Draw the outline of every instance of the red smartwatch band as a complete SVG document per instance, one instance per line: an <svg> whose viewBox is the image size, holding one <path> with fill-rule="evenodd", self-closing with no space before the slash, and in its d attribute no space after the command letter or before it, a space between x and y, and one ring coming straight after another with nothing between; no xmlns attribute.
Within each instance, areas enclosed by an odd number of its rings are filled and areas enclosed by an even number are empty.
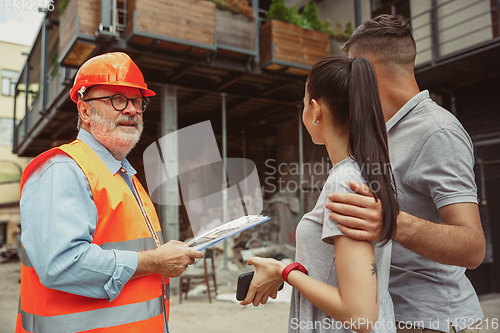
<svg viewBox="0 0 500 333"><path fill-rule="evenodd" d="M285 282L289 283L288 280L288 276L292 270L298 269L299 270L303 273L306 274L308 273L306 268L304 266L297 262L295 262L293 263L288 265L283 269L282 273L282 277Z"/></svg>

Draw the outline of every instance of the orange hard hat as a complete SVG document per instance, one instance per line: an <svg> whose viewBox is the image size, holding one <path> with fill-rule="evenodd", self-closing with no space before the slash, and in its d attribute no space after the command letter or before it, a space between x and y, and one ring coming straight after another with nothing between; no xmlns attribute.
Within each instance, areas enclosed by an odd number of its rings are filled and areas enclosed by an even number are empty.
<svg viewBox="0 0 500 333"><path fill-rule="evenodd" d="M78 101L78 93L81 97L89 87L97 85L122 86L137 88L142 90L143 97L154 96L155 92L147 88L143 75L139 68L127 54L119 52L108 53L91 58L82 65L78 71L75 78L74 85L69 93L71 98L76 104Z"/></svg>

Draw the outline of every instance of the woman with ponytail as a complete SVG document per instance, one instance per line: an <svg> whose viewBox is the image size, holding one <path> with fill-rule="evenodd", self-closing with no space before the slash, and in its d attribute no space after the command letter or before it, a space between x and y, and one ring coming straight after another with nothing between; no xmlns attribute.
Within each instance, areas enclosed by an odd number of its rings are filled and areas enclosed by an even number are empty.
<svg viewBox="0 0 500 333"><path fill-rule="evenodd" d="M287 266L282 262L266 258L250 258L247 263L255 266L256 271L247 295L241 305L266 303L269 297L275 298L280 285L284 280L293 286L289 323L289 332L396 332L392 301L388 291L391 250L391 242L396 230L396 218L399 212L389 158L385 124L374 70L367 60L359 57L351 59L341 55L324 58L313 66L308 76L305 89L303 121L315 144L325 145L330 159L334 165L313 210L303 216L297 227L296 236L296 263ZM347 183L351 180L368 185L375 200L380 200L383 208L382 236L378 243L354 240L342 234L336 222L329 218L329 211L325 208L328 192L353 192Z"/></svg>

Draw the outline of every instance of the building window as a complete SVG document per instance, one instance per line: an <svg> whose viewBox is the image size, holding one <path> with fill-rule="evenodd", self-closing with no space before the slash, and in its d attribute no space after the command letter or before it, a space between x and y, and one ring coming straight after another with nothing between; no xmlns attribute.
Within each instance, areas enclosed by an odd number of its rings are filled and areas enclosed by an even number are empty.
<svg viewBox="0 0 500 333"><path fill-rule="evenodd" d="M410 0L372 0L371 2L372 14L372 18L382 14L397 14L409 19L411 18L410 7Z"/></svg>
<svg viewBox="0 0 500 333"><path fill-rule="evenodd" d="M2 84L1 82L2 95L7 96L14 96L15 92L15 86L18 75L18 73L19 72L10 70L2 69Z"/></svg>
<svg viewBox="0 0 500 333"><path fill-rule="evenodd" d="M12 146L13 142L13 118L0 118L0 146Z"/></svg>

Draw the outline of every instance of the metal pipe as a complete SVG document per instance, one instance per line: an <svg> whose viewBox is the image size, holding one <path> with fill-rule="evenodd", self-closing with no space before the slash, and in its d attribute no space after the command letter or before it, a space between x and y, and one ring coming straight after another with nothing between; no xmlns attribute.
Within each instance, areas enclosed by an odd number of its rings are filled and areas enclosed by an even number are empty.
<svg viewBox="0 0 500 333"><path fill-rule="evenodd" d="M354 6L355 12L355 27L360 26L362 22L361 13L361 0L355 0Z"/></svg>
<svg viewBox="0 0 500 333"><path fill-rule="evenodd" d="M226 170L227 154L227 142L226 119L226 93L221 93L222 101L222 156L223 161L222 174L222 187L223 203L222 211L223 223L228 223L227 200L227 174ZM227 240L224 240L224 270L227 270Z"/></svg>
<svg viewBox="0 0 500 333"><path fill-rule="evenodd" d="M28 122L29 114L28 98L29 94L29 60L28 60L25 65L25 107L24 128L25 134L28 133L29 127L29 120Z"/></svg>
<svg viewBox="0 0 500 333"><path fill-rule="evenodd" d="M40 84L41 94L41 113L44 113L46 111L47 103L47 82L48 60L48 42L49 42L47 25L48 23L48 19L44 19L42 26L41 37L41 63L40 76L41 80Z"/></svg>
<svg viewBox="0 0 500 333"><path fill-rule="evenodd" d="M161 89L161 138L178 130L177 93L177 86L169 84L162 84ZM162 222L164 230L164 236L165 240L179 240L179 207L174 205L164 205L162 209ZM170 147L163 147L162 153L166 164L167 162L174 174L178 174L178 142L176 142ZM163 186L164 191L162 195L166 202L175 202L179 196L179 191L178 187L175 183L167 186Z"/></svg>
<svg viewBox="0 0 500 333"><path fill-rule="evenodd" d="M456 99L454 92L452 92L450 98L451 109L451 113L455 116L457 116Z"/></svg>
<svg viewBox="0 0 500 333"><path fill-rule="evenodd" d="M253 0L252 3L253 10L255 17L256 28L255 47L255 56L254 63L258 64L260 61L260 55L259 48L260 40L259 11L259 1L257 0Z"/></svg>
<svg viewBox="0 0 500 333"><path fill-rule="evenodd" d="M431 18L432 26L431 24L432 42L433 49L432 52L432 63L435 63L436 59L440 56L439 47L438 23L437 10L437 0L432 0L431 5Z"/></svg>
<svg viewBox="0 0 500 333"><path fill-rule="evenodd" d="M299 144L299 159L300 169L299 180L300 210L300 216L302 217L304 214L304 193L301 189L304 180L303 169L304 164L303 151L303 138L302 115L302 107L301 105L297 105L298 115L298 122Z"/></svg>
<svg viewBox="0 0 500 333"><path fill-rule="evenodd" d="M17 121L16 123L17 115L17 99L18 89L17 91L18 84L16 83L14 91L14 105L13 124L13 141L12 152L14 155L17 151L17 142L18 144L17 135Z"/></svg>
<svg viewBox="0 0 500 333"><path fill-rule="evenodd" d="M112 5L112 27L110 30L110 32L114 33L118 33L117 26L118 21L117 14L117 0L113 0Z"/></svg>

